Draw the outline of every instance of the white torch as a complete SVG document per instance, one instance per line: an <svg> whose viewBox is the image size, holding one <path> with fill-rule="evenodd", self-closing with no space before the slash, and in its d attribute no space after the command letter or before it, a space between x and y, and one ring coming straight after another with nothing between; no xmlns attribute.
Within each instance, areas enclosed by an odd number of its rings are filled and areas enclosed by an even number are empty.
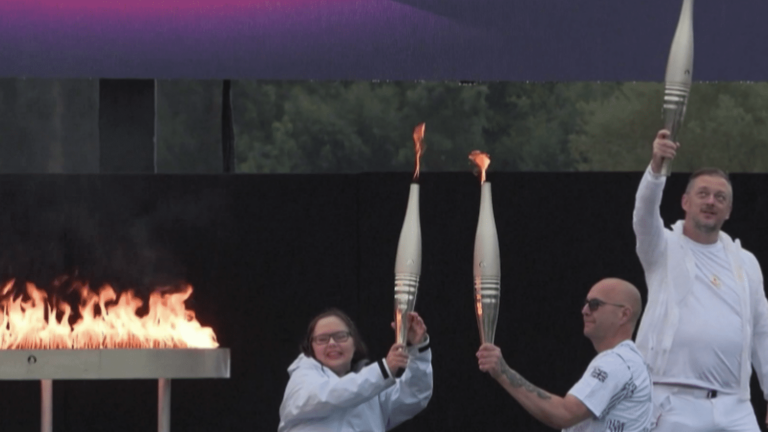
<svg viewBox="0 0 768 432"><path fill-rule="evenodd" d="M676 31L673 38L666 70L663 110L664 128L670 132L669 140L676 142L677 135L682 126L692 81L694 45L693 32L693 0L683 0L681 12ZM665 159L662 166L662 174L666 176L671 175L670 159Z"/></svg>
<svg viewBox="0 0 768 432"><path fill-rule="evenodd" d="M416 156L416 164L414 176L410 188L409 198L404 221L399 239L395 265L394 318L396 329L396 343L407 344L408 325L407 314L414 311L421 269L421 237L419 203L419 186L418 182L420 165L420 157L424 150L424 139L425 123L420 123L414 130L413 136Z"/></svg>
<svg viewBox="0 0 768 432"><path fill-rule="evenodd" d="M485 181L485 172L490 163L490 158L488 154L478 151L474 151L468 156L479 168L481 187L481 195L480 208L475 241L473 267L474 280L475 310L481 343L494 343L500 297L500 257L498 239L493 210L491 190L491 183Z"/></svg>

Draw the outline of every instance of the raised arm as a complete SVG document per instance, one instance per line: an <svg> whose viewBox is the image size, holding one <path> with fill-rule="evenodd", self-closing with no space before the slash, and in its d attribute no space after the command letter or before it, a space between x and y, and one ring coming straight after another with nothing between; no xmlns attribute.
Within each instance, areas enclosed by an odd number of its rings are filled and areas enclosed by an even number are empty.
<svg viewBox="0 0 768 432"><path fill-rule="evenodd" d="M664 158L673 159L678 145L669 140L669 132L665 130L660 130L653 143L653 150L651 163L644 173L637 191L633 216L633 227L637 241L637 253L642 265L646 270L656 264L659 260L664 259L665 245L664 240L664 228L659 209L661 201L666 178L660 174Z"/></svg>
<svg viewBox="0 0 768 432"><path fill-rule="evenodd" d="M432 353L429 346L429 339L417 346L409 347L409 360L408 365L402 377L397 380L395 385L383 392L380 398L382 411L387 419L386 424L387 429L392 428L413 417L425 408L431 398L433 389L433 372L431 363Z"/></svg>
<svg viewBox="0 0 768 432"><path fill-rule="evenodd" d="M431 361L432 355L430 348L430 340L426 332L427 328L422 318L417 313L413 312L408 315L409 325L408 340L410 345L407 350L409 359L407 367L402 377L398 379L395 385L383 392L380 397L380 404L386 420L387 429L392 428L413 417L426 407L432 395L433 387L433 373Z"/></svg>

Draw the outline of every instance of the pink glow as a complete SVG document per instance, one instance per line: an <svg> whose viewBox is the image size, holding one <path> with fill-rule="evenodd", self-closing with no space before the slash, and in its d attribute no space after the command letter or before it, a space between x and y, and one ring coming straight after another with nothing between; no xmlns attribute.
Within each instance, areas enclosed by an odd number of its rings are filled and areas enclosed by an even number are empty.
<svg viewBox="0 0 768 432"><path fill-rule="evenodd" d="M0 5L0 12L10 12L19 17L30 19L45 17L52 18L58 14L64 19L70 16L98 16L102 15L132 17L170 16L205 16L212 13L226 13L234 11L252 14L295 13L308 9L332 7L354 8L354 2L346 0L184 0L1 0Z"/></svg>
<svg viewBox="0 0 768 432"><path fill-rule="evenodd" d="M272 0L4 0L0 8L7 9L16 6L22 6L26 9L33 9L40 7L53 9L80 10L120 10L143 11L176 9L181 10L197 10L213 8L246 7L267 7L271 9L279 9L287 7L294 7L312 5L320 3L340 3L344 0L284 0L280 1Z"/></svg>

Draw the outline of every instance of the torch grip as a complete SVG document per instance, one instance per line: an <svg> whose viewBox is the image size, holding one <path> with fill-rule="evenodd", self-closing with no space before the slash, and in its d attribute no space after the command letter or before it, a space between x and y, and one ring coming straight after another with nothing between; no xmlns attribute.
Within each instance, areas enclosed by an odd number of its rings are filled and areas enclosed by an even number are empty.
<svg viewBox="0 0 768 432"><path fill-rule="evenodd" d="M684 119L688 97L690 93L690 84L682 83L667 83L665 86L664 101L662 113L664 124L664 129L670 132L669 140L673 142L677 142L677 137L682 125ZM662 175L667 176L671 175L671 160L664 158L661 171Z"/></svg>
<svg viewBox="0 0 768 432"><path fill-rule="evenodd" d="M477 276L475 279L475 307L477 322L481 340L481 343L494 343L495 333L498 316L499 303L500 297L500 277L492 276Z"/></svg>
<svg viewBox="0 0 768 432"><path fill-rule="evenodd" d="M661 175L669 177L671 173L671 159L665 158L662 160Z"/></svg>
<svg viewBox="0 0 768 432"><path fill-rule="evenodd" d="M396 343L406 345L408 341L408 313L414 312L419 280L419 275L402 273L395 275L395 293L394 297L395 301L394 307L396 339ZM396 378L400 378L406 370L402 368L392 372Z"/></svg>
<svg viewBox="0 0 768 432"><path fill-rule="evenodd" d="M415 307L416 300L419 281L419 275L403 273L395 275L394 302L394 317L396 336L396 343L407 345L408 325L408 313L413 312Z"/></svg>

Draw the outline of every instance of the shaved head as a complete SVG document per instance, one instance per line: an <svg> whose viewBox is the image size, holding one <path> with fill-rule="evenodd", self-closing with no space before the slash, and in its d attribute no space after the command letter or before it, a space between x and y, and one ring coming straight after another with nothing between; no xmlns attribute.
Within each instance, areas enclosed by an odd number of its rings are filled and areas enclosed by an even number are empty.
<svg viewBox="0 0 768 432"><path fill-rule="evenodd" d="M593 286L593 291L606 301L619 304L625 305L633 311L630 319L630 323L633 329L636 325L640 317L642 310L642 299L639 291L634 285L627 281L616 278L605 278Z"/></svg>
<svg viewBox="0 0 768 432"><path fill-rule="evenodd" d="M598 352L612 348L622 341L631 338L642 311L642 302L640 294L636 287L627 281L616 278L606 278L595 284L590 290L587 296L588 302L582 308L582 314L584 321L584 335L590 339ZM590 301L598 301L594 306Z"/></svg>

